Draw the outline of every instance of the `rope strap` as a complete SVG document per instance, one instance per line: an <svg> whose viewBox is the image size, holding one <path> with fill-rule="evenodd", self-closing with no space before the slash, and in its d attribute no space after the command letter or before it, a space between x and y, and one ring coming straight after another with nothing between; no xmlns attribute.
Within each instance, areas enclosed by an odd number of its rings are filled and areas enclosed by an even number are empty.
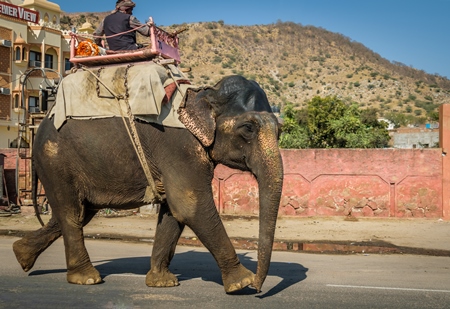
<svg viewBox="0 0 450 309"><path fill-rule="evenodd" d="M172 64L175 62L172 60L171 60L164 62L165 61L160 61L160 63L166 70L166 71L170 77L171 77L175 84L177 88L177 89L182 97L184 97L185 93L184 92L181 88L178 82L174 76L172 71L170 67L167 65Z"/></svg>
<svg viewBox="0 0 450 309"><path fill-rule="evenodd" d="M138 133L136 127L134 117L132 113L128 98L127 77L125 80L126 92L125 96L118 95L111 89L96 75L91 71L83 67L83 70L88 72L95 77L97 81L105 87L114 97L118 103L119 109L123 122L131 141L147 179L148 184L143 200L146 203L156 203L162 201L161 197L157 191L156 186L146 159L143 150ZM129 127L125 119L126 118L124 113L123 108L126 108L127 113L129 120ZM132 67L132 64L128 64L126 71L126 75L130 67ZM121 101L125 101L125 107L122 106Z"/></svg>

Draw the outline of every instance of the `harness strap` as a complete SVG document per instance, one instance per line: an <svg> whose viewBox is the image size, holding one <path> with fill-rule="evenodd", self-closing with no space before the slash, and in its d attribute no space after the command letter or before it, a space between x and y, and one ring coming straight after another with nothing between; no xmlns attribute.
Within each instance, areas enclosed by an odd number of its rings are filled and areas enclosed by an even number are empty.
<svg viewBox="0 0 450 309"><path fill-rule="evenodd" d="M84 67L82 67L83 70L88 72L97 79L97 81L103 85L114 97L118 104L122 120L129 136L144 172L147 179L148 184L143 200L146 203L156 203L161 201L162 199L157 191L156 186L146 159L143 150L136 128L135 124L135 120L131 110L131 107L128 100L128 89L126 86L126 92L125 96L118 95L111 89L97 76L93 72L89 70ZM123 109L121 102L123 100L125 102L125 106L129 120L129 127L126 121ZM132 67L132 64L128 64L126 71L126 75L130 67Z"/></svg>
<svg viewBox="0 0 450 309"><path fill-rule="evenodd" d="M170 59L170 60L163 61L159 61L159 62L166 70L166 71L170 77L171 77L175 84L181 96L184 97L185 94L181 88L178 82L174 76L172 71L168 65L174 63L174 60Z"/></svg>

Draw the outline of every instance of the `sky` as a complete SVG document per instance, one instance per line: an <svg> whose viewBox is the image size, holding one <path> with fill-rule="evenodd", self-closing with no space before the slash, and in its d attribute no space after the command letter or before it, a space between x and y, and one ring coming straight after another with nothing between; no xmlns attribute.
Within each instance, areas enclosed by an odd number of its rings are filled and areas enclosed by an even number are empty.
<svg viewBox="0 0 450 309"><path fill-rule="evenodd" d="M152 16L156 24L162 26L177 24L200 22L221 21L229 25L260 25L271 24L281 21L313 26L344 35L354 41L361 43L374 52L390 61L395 61L431 74L437 74L450 79L450 0L380 0L376 1L360 0L201 0L181 1L177 0L165 1L134 0L136 7L133 13L142 23ZM74 1L64 0L48 0L59 5L64 12L104 12L114 9L116 0L105 1L79 0Z"/></svg>

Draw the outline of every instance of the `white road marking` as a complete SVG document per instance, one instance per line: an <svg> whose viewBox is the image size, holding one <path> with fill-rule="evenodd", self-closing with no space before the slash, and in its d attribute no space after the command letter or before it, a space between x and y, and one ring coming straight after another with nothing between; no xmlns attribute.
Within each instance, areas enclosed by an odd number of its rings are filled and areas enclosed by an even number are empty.
<svg viewBox="0 0 450 309"><path fill-rule="evenodd" d="M340 285L328 284L325 286L331 287L350 288L369 289L388 290L392 290L411 291L430 292L449 293L450 293L450 290L442 290L424 289L406 288L386 287L363 286L345 285Z"/></svg>

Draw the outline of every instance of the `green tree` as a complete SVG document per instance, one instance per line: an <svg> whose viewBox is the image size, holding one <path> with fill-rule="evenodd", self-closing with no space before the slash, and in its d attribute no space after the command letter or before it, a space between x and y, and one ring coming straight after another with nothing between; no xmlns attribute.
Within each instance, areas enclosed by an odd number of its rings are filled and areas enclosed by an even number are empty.
<svg viewBox="0 0 450 309"><path fill-rule="evenodd" d="M360 111L358 108L357 104L351 104L345 111L343 117L336 119L330 121L330 126L334 129L337 141L336 146L343 148L381 148L386 147L390 138L386 128L388 123L382 122L378 122L372 126L364 124L360 116Z"/></svg>
<svg viewBox="0 0 450 309"><path fill-rule="evenodd" d="M408 125L409 124L406 116L404 115L406 114L395 112L390 112L385 114L385 118L389 120L389 121L393 123L395 128L399 128L399 127Z"/></svg>
<svg viewBox="0 0 450 309"><path fill-rule="evenodd" d="M329 96L324 98L316 96L308 104L306 109L295 110L290 103L285 106L283 113L284 123L282 129L283 132L280 139L280 147L285 148L379 148L387 146L390 138L387 129L387 123L377 121L377 109L370 109L361 111L356 103L346 104L341 100L336 97Z"/></svg>
<svg viewBox="0 0 450 309"><path fill-rule="evenodd" d="M294 110L292 103L287 103L284 108L283 115L283 119L282 132L279 143L280 147L290 149L308 148L308 136L306 127L300 125L298 121L298 112Z"/></svg>
<svg viewBox="0 0 450 309"><path fill-rule="evenodd" d="M65 15L64 14L62 18L61 16L60 23L61 23L70 25L71 23L71 18L69 16Z"/></svg>
<svg viewBox="0 0 450 309"><path fill-rule="evenodd" d="M429 113L429 117L431 121L437 121L435 122L439 121L439 112L435 111L433 111Z"/></svg>
<svg viewBox="0 0 450 309"><path fill-rule="evenodd" d="M368 109L361 110L360 113L360 118L363 124L368 125L366 126L376 127L380 125L380 123L377 116L379 111L377 108L366 108Z"/></svg>
<svg viewBox="0 0 450 309"><path fill-rule="evenodd" d="M307 107L308 115L307 127L310 138L310 148L333 148L337 141L334 129L330 124L330 120L334 120L343 117L346 108L345 104L334 96L330 96L323 98L316 96L309 102Z"/></svg>

